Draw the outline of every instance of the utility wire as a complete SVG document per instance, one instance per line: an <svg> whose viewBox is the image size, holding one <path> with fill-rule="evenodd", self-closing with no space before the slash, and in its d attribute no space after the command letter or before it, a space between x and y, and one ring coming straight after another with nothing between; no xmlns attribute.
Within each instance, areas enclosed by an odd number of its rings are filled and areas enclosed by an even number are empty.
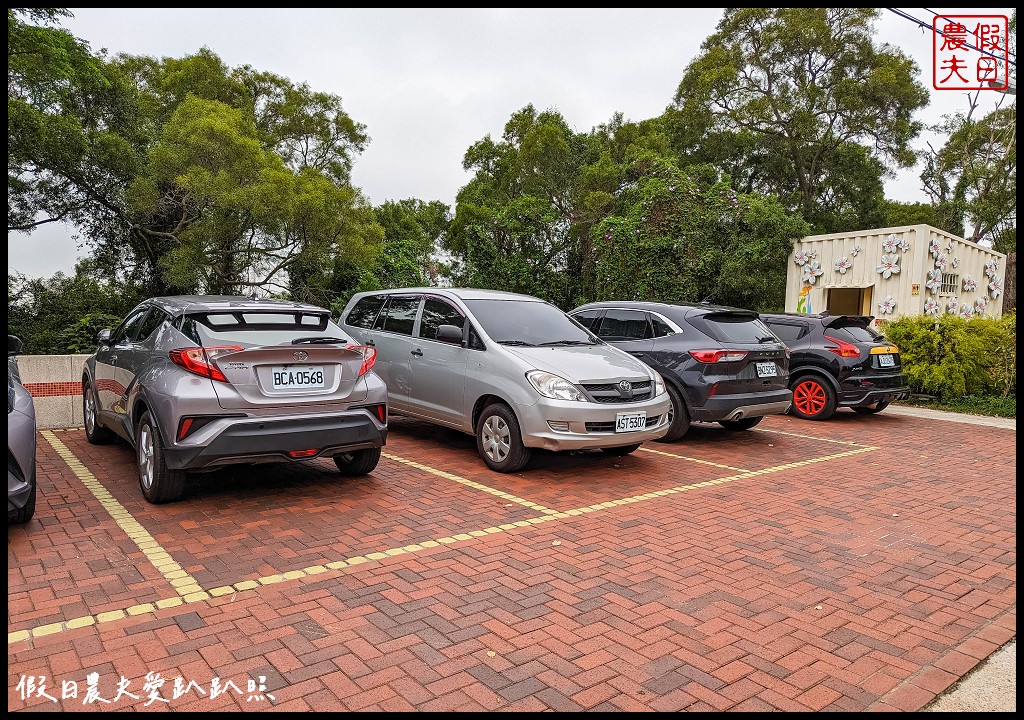
<svg viewBox="0 0 1024 720"><path fill-rule="evenodd" d="M933 32L941 36L945 37L945 33L922 21L902 11L895 8L885 8L889 11L897 15L913 22L921 27ZM1003 56L996 55L986 50L981 49L964 41L961 43L966 47L999 60L1004 60L1015 67L1016 63Z"/></svg>
<svg viewBox="0 0 1024 720"><path fill-rule="evenodd" d="M955 22L950 18L945 16L935 11L928 8L921 8L934 16L939 16L944 20L948 22ZM1008 37L1004 39L1007 41L1007 56L1015 58L1015 53L1010 50L1008 43L1009 38ZM976 37L978 37L977 33L973 31L967 30Z"/></svg>

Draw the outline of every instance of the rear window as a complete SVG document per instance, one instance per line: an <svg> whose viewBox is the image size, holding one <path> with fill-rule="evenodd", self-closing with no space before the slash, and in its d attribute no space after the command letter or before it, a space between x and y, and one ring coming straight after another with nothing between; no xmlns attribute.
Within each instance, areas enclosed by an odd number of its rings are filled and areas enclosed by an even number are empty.
<svg viewBox="0 0 1024 720"><path fill-rule="evenodd" d="M236 344L247 345L273 345L290 344L299 339L309 342L336 340L340 342L348 341L345 335L336 324L330 321L329 313L325 310L321 312L305 311L288 312L274 311L240 311L196 313L183 316L180 331L198 344L203 346Z"/></svg>
<svg viewBox="0 0 1024 720"><path fill-rule="evenodd" d="M858 323L839 323L839 324L827 326L824 330L824 334L839 340L850 342L866 342L870 343L884 341L884 337L869 326L865 326Z"/></svg>
<svg viewBox="0 0 1024 720"><path fill-rule="evenodd" d="M755 316L743 314L710 313L698 319L694 319L692 323L700 325L705 332L713 338L721 342L740 343L757 343L766 338L774 339L774 336L765 323Z"/></svg>

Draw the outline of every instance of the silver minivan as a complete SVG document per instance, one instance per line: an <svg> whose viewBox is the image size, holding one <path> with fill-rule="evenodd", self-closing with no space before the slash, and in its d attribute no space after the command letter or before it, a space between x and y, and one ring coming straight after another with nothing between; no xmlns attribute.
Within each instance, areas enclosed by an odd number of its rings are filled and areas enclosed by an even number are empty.
<svg viewBox="0 0 1024 720"><path fill-rule="evenodd" d="M670 404L661 376L638 359L607 344L555 306L533 296L482 289L406 288L356 293L344 308L338 324L354 339L377 350L376 372L387 382L390 411L473 434L483 461L496 472L516 472L528 465L533 447L555 451L597 449L612 455L627 455L645 441L659 439L668 432Z"/></svg>

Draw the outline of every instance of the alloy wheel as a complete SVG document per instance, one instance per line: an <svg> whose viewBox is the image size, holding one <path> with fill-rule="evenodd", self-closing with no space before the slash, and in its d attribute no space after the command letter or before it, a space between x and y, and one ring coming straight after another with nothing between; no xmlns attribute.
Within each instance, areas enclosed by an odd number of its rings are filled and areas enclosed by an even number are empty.
<svg viewBox="0 0 1024 720"><path fill-rule="evenodd" d="M491 415L485 421L482 428L482 436L484 451L489 459L496 463L501 463L508 456L511 449L509 428L503 419L495 415Z"/></svg>

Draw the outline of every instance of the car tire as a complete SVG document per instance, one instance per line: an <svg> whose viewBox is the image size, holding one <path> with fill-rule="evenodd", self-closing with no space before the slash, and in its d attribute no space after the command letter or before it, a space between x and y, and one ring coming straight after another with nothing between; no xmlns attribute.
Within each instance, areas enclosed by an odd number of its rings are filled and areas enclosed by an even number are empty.
<svg viewBox="0 0 1024 720"><path fill-rule="evenodd" d="M146 410L141 417L136 427L136 456L139 474L140 487L146 500L155 504L172 502L180 499L184 494L186 475L185 470L175 470L168 468L161 437L150 412Z"/></svg>
<svg viewBox="0 0 1024 720"><path fill-rule="evenodd" d="M638 443L624 446L601 448L601 451L607 455L619 457L628 455L636 451L642 445Z"/></svg>
<svg viewBox="0 0 1024 720"><path fill-rule="evenodd" d="M378 464L382 452L380 448L371 448L342 453L332 457L341 474L347 476L358 476L365 475L373 471Z"/></svg>
<svg viewBox="0 0 1024 720"><path fill-rule="evenodd" d="M493 403L484 409L478 420L475 434L478 452L485 463L492 470L503 473L517 472L527 466L532 454L531 449L525 446L523 442L519 423L514 412L505 403Z"/></svg>
<svg viewBox="0 0 1024 720"><path fill-rule="evenodd" d="M37 482L33 481L28 498L24 506L9 512L8 522L11 524L23 524L29 522L34 515L36 500L36 490Z"/></svg>
<svg viewBox="0 0 1024 720"><path fill-rule="evenodd" d="M746 418L735 420L725 420L719 421L719 424L726 429L732 431L742 431L750 429L761 422L765 418L762 416Z"/></svg>
<svg viewBox="0 0 1024 720"><path fill-rule="evenodd" d="M97 445L108 444L113 440L114 434L111 430L99 424L97 409L97 398L90 381L82 381L83 422L87 441L91 444Z"/></svg>
<svg viewBox="0 0 1024 720"><path fill-rule="evenodd" d="M890 405L889 401L881 401L872 406L861 406L852 408L854 411L860 414L875 414L880 412Z"/></svg>
<svg viewBox="0 0 1024 720"><path fill-rule="evenodd" d="M690 417L681 393L672 385L666 382L666 388L671 402L669 428L668 433L655 441L659 442L674 442L680 439L688 432L691 422Z"/></svg>
<svg viewBox="0 0 1024 720"><path fill-rule="evenodd" d="M804 375L792 383L793 397L791 413L803 419L818 421L828 420L835 413L837 406L837 395L827 380L817 375Z"/></svg>

